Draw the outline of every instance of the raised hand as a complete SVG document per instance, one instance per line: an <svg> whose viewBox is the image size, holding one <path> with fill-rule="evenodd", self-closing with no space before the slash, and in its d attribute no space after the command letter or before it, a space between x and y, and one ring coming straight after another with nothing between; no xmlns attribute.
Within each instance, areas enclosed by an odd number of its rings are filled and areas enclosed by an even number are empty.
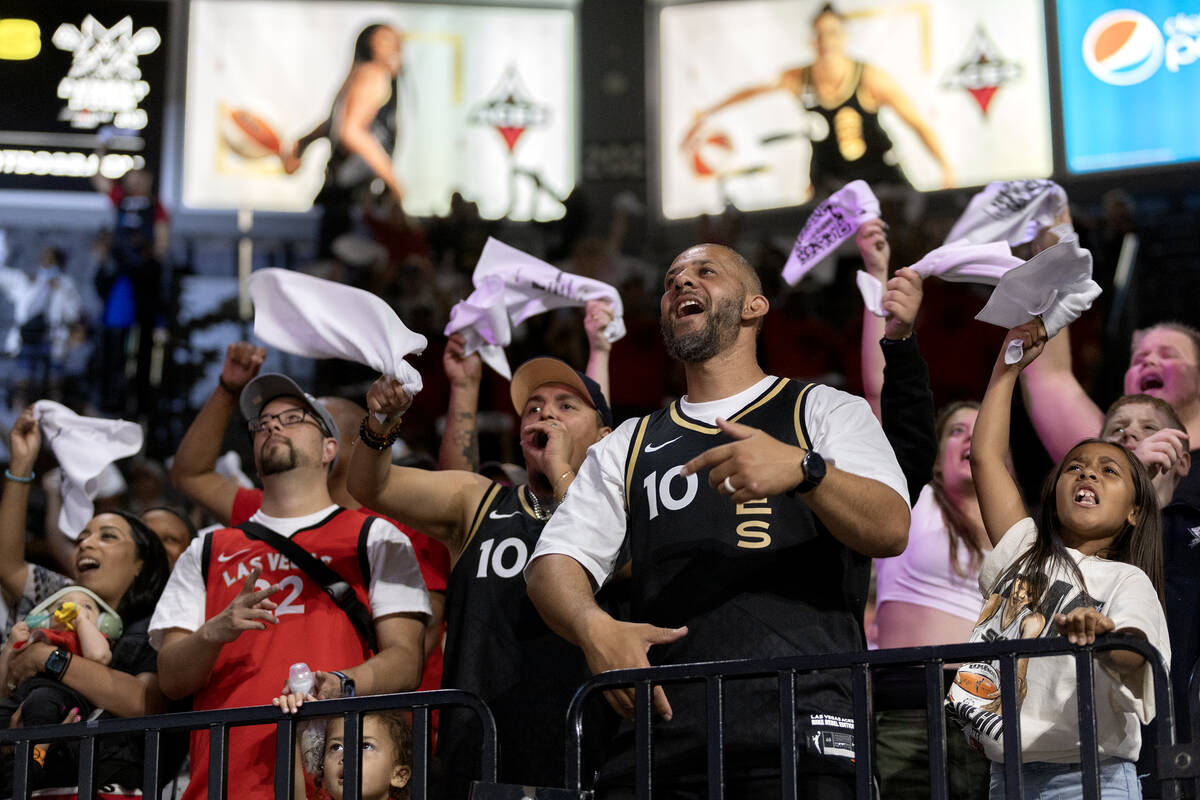
<svg viewBox="0 0 1200 800"><path fill-rule="evenodd" d="M1048 337L1045 327L1040 318L1036 318L1028 322L1009 330L1005 337L996 363L995 370L1004 371L1012 370L1021 371L1038 357L1043 350ZM1023 355L1017 364L1006 364L1004 360L1008 348L1013 341L1020 341L1023 346Z"/></svg>
<svg viewBox="0 0 1200 800"><path fill-rule="evenodd" d="M923 297L923 280L919 273L910 268L902 268L886 283L886 290L882 298L881 305L886 315L885 330L885 337L892 340L900 340L908 338L912 334Z"/></svg>
<svg viewBox="0 0 1200 800"><path fill-rule="evenodd" d="M612 343L604 336L603 331L612 321L614 316L612 302L605 300L590 300L585 304L584 315L584 323L590 350L595 351L607 352L611 351Z"/></svg>
<svg viewBox="0 0 1200 800"><path fill-rule="evenodd" d="M527 464L531 471L541 472L553 485L557 478L572 468L569 460L574 442L573 434L564 423L553 419L533 421L521 427L520 442L526 456Z"/></svg>
<svg viewBox="0 0 1200 800"><path fill-rule="evenodd" d="M890 259L890 245L887 238L888 226L882 219L876 219L865 222L859 229L856 236L856 244L867 272L882 282L886 280Z"/></svg>
<svg viewBox="0 0 1200 800"><path fill-rule="evenodd" d="M406 412L412 402L412 397L404 391L400 382L385 376L380 376L369 389L366 398L368 410L375 415L380 415L386 419L392 420Z"/></svg>
<svg viewBox="0 0 1200 800"><path fill-rule="evenodd" d="M461 333L455 333L448 338L446 346L443 352L443 369L451 385L458 386L477 386L481 380L482 368L482 360L478 353L465 356L466 340Z"/></svg>
<svg viewBox="0 0 1200 800"><path fill-rule="evenodd" d="M33 407L29 406L17 418L10 433L10 458L9 471L20 478L32 475L34 464L40 451L41 435L38 423L34 416Z"/></svg>
<svg viewBox="0 0 1200 800"><path fill-rule="evenodd" d="M257 376L266 356L266 349L247 342L236 342L228 346L220 378L223 384L230 389L239 391L255 377Z"/></svg>

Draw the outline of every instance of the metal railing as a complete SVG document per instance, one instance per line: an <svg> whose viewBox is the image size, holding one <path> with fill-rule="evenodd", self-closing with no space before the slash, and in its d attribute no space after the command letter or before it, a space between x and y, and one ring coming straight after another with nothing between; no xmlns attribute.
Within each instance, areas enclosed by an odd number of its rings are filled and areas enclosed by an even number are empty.
<svg viewBox="0 0 1200 800"><path fill-rule="evenodd" d="M780 719L779 741L782 800L797 799L796 675L850 669L853 700L856 796L861 800L874 797L874 714L872 708L872 671L882 667L923 665L930 772L930 797L936 800L948 799L943 672L944 664L999 661L1006 799L1023 798L1017 682L1017 659L1067 655L1074 656L1084 800L1099 800L1099 761L1095 713L1094 654L1110 650L1128 650L1145 657L1154 676L1156 744L1142 743L1156 748L1158 772L1165 800L1178 800L1184 779L1193 779L1200 790L1197 736L1190 745L1176 745L1170 681L1159 652L1144 639L1125 635L1105 635L1091 645L1077 646L1060 637L750 660L697 663L605 672L590 679L578 690L568 710L567 788L584 791L582 771L583 736L582 713L586 699L595 692L632 686L635 693L634 747L636 788L638 800L651 800L653 779L652 687L684 683L706 684L708 798L725 799L724 743L725 739L724 686L732 681L769 677L777 679ZM1200 689L1193 680L1193 702L1200 706Z"/></svg>
<svg viewBox="0 0 1200 800"><path fill-rule="evenodd" d="M343 776L346 800L360 800L362 716L375 711L412 710L413 747L410 784L413 800L424 800L428 795L431 759L431 709L447 707L465 707L475 712L482 730L480 780L495 782L497 763L496 726L491 710L475 694L457 690L430 691L375 695L310 702L303 705L295 715L283 715L277 707L267 706L189 712L61 725L0 730L0 745L14 744L12 799L26 800L30 797L29 772L32 744L79 740L78 800L93 800L95 794L96 739L115 734L144 734L145 747L143 781L146 797L154 797L154 787L159 787L163 733L170 731L209 730L208 793L209 800L227 800L229 787L229 728L268 724L276 726L276 743L274 793L276 800L291 800L295 763L295 741L300 721L341 715L345 718L344 752L358 754L358 758L345 758Z"/></svg>

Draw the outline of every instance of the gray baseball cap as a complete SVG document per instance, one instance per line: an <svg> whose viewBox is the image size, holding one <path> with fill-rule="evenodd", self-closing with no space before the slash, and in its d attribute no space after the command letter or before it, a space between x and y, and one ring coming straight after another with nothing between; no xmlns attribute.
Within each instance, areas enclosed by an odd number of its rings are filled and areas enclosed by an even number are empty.
<svg viewBox="0 0 1200 800"><path fill-rule="evenodd" d="M288 376L278 373L265 373L256 377L245 386L239 398L239 406L243 415L248 421L256 419L261 415L262 408L276 398L283 396L296 397L319 421L326 435L340 440L340 434L337 424L324 406L311 395L304 391Z"/></svg>

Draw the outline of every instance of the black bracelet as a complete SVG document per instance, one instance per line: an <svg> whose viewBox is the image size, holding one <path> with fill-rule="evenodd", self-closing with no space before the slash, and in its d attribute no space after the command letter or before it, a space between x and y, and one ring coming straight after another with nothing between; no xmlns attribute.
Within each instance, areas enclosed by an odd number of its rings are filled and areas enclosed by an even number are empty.
<svg viewBox="0 0 1200 800"><path fill-rule="evenodd" d="M219 387L228 393L236 399L240 396L241 391L236 389L226 382L222 376L218 376L218 381Z"/></svg>
<svg viewBox="0 0 1200 800"><path fill-rule="evenodd" d="M385 451L390 449L398 437L398 428L394 427L386 434L381 436L373 433L369 428L367 424L367 417L364 417L360 424L359 433L359 439L369 448L379 451Z"/></svg>

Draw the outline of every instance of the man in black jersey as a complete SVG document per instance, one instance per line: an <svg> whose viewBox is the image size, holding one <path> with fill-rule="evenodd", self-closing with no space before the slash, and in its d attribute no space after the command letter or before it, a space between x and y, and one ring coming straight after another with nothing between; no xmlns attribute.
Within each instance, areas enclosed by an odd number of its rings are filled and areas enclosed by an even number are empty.
<svg viewBox="0 0 1200 800"><path fill-rule="evenodd" d="M668 269L660 307L666 349L685 366L688 394L647 418L628 420L589 452L566 500L544 531L527 570L529 595L551 627L581 647L593 672L658 664L852 651L864 647L862 624L870 558L898 555L905 547L909 522L905 480L881 429L864 400L828 387L764 375L755 358L755 339L768 306L754 272L740 255L720 245L700 245L683 252ZM800 796L826 798L853 797L853 717L848 675L819 673L796 678ZM778 695L774 680L726 684L725 755L727 797L766 797L779 794ZM704 687L678 686L655 692L656 724L653 741L655 788L671 798L707 796ZM617 622L596 604L592 593L610 577L623 544L629 547L632 564L632 622ZM600 777L599 797L633 797L634 739L629 730L621 735ZM624 716L632 715L633 691L610 692L609 701Z"/></svg>
<svg viewBox="0 0 1200 800"><path fill-rule="evenodd" d="M521 423L520 439L530 483L515 487L503 486L473 472L446 470L435 472L391 466L387 451L410 400L396 382L380 377L367 394L368 409L391 420L382 425L372 413L364 420L350 463L348 486L352 494L395 519L422 525L423 532L448 546L453 563L446 598L447 634L442 687L473 690L491 707L498 725L501 783L562 787L566 707L588 673L581 652L548 629L526 596L523 570L545 524L565 494L589 447L611 431L612 415L598 384L555 358L537 358L522 365L513 375L510 393ZM470 780L479 777L479 735L470 712L451 710L442 712L437 750L440 763L439 797L466 797Z"/></svg>

